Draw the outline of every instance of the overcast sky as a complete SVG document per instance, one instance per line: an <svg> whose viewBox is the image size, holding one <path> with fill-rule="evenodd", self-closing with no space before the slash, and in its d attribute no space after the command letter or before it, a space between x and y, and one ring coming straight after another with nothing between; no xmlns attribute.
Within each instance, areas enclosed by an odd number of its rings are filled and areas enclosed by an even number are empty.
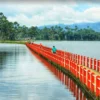
<svg viewBox="0 0 100 100"><path fill-rule="evenodd" d="M100 22L100 2L92 0L91 1L91 2L88 0L81 2L79 1L81 0L68 0L71 2L69 2L65 0L60 1L60 0L56 1L58 0L53 1L55 0L46 1L48 0L42 0L37 2L33 1L33 3L31 0L27 2L27 1L20 2L20 0L14 1L2 0L4 1L0 1L0 12L3 12L6 17L7 15L8 20L13 22L16 21L20 24L22 25L31 26L38 26L54 24L69 24L85 22Z"/></svg>

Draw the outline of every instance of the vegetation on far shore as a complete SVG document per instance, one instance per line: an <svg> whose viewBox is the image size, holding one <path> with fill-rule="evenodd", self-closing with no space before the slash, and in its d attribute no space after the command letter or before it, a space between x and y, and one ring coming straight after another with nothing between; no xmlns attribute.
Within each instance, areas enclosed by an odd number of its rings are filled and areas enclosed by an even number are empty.
<svg viewBox="0 0 100 100"><path fill-rule="evenodd" d="M88 26L86 27L88 28L80 29L76 26L74 28L70 28L68 25L64 28L61 27L56 25L54 26L41 28L34 26L28 27L24 25L22 26L17 22L10 22L8 21L6 16L1 12L0 15L0 39L3 44L5 42L10 43L14 43L14 40L16 42L15 43L19 43L17 42L16 41L21 41L20 43L24 43L22 41L33 40L57 40L61 41L62 40L67 41L65 40L70 41L100 41L100 32L97 32L92 29ZM9 41L6 41L7 40Z"/></svg>
<svg viewBox="0 0 100 100"><path fill-rule="evenodd" d="M19 44L24 44L28 41L17 41L5 40L0 40L0 43L6 43Z"/></svg>

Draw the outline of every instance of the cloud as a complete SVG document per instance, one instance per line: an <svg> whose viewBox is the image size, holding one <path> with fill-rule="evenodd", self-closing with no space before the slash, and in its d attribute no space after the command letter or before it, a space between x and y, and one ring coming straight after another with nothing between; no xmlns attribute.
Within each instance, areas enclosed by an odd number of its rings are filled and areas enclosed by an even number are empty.
<svg viewBox="0 0 100 100"><path fill-rule="evenodd" d="M72 4L72 3L74 4L76 1L78 1L78 0L0 0L1 3L18 3L19 4L19 3L51 3L52 4L52 3L71 3ZM82 2L83 0L81 0ZM79 1L80 1L80 0Z"/></svg>
<svg viewBox="0 0 100 100"><path fill-rule="evenodd" d="M7 15L8 20L13 22L16 21L22 25L31 26L38 26L52 24L57 24L61 23L66 24L70 24L84 22L95 22L100 21L100 7L98 6L89 6L89 9L88 7L82 11L80 11L77 9L75 9L75 7L79 8L80 7L77 3L72 0L72 3L62 4L51 4L47 3L41 4L37 3L39 4L18 4L6 5L2 5L3 12Z"/></svg>
<svg viewBox="0 0 100 100"><path fill-rule="evenodd" d="M90 8L85 11L84 10L84 15L87 15L87 19L91 21L92 20L93 21L98 20L96 21L100 21L100 7L96 8L98 7L92 7L94 8Z"/></svg>

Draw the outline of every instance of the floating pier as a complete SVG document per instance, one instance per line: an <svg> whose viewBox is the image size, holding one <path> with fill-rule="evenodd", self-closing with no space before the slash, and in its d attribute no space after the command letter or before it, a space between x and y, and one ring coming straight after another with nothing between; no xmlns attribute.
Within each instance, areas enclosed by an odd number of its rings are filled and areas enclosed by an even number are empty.
<svg viewBox="0 0 100 100"><path fill-rule="evenodd" d="M89 91L87 92L91 94L89 95L94 95L92 96L97 98L93 99L94 100L100 100L100 60L95 59L88 57L76 54L71 53L66 51L58 50L57 50L56 54L54 54L51 52L51 48L45 46L40 44L30 43L26 43L26 46L46 59L47 59L55 65L56 65L58 69L61 69L65 74L66 72L73 77L76 82L80 82L77 84L79 84L84 87L86 91Z"/></svg>

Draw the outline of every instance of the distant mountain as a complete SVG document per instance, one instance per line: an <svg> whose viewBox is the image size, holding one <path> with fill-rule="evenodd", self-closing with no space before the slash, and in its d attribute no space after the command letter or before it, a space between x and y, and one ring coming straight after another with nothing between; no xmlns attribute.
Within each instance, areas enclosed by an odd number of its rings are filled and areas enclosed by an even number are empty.
<svg viewBox="0 0 100 100"><path fill-rule="evenodd" d="M87 26L88 26L94 30L98 32L100 32L100 22L97 22L93 23L82 23L70 24L71 25L65 24L57 24L57 26L59 26L63 28L65 28L65 26L70 26L68 27L75 28L73 27L78 26L79 29L87 28ZM40 26L39 28L41 29L45 27L50 28L52 26L56 26L54 25L47 25L45 26Z"/></svg>

